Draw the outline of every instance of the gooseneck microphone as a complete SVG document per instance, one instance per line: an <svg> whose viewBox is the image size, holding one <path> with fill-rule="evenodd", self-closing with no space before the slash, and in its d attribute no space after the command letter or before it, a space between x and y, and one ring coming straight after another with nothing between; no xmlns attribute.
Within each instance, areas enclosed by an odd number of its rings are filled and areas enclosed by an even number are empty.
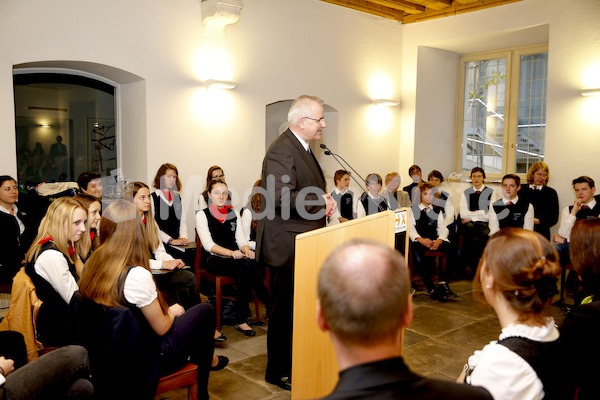
<svg viewBox="0 0 600 400"><path fill-rule="evenodd" d="M325 144L321 143L320 147L325 150L324 153L326 155L331 155L338 163L342 168L346 171L348 166L356 175L362 177L362 175L357 172L345 159L338 154L333 153ZM350 177L356 182L358 186L362 191L364 193L368 196L368 192L364 188L364 183L360 183L355 177L354 175L350 174ZM378 208L380 212L386 210L380 205L382 204L377 203ZM339 159L341 159L347 166L346 167L341 163Z"/></svg>

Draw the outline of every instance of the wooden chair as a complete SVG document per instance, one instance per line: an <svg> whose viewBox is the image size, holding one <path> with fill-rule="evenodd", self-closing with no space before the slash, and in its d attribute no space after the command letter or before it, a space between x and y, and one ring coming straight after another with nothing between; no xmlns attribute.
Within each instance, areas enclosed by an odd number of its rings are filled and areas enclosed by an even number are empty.
<svg viewBox="0 0 600 400"><path fill-rule="evenodd" d="M234 285L234 279L229 276L223 276L214 274L210 272L205 268L202 268L203 261L203 252L201 242L196 232L196 253L194 263L194 273L196 274L198 287L199 289L201 286L201 279L203 278L211 282L215 285L216 305L216 329L220 331L221 325L220 326L221 315L222 293L222 285ZM260 322L259 307L259 300L255 297L254 304L255 302L255 310L256 320Z"/></svg>
<svg viewBox="0 0 600 400"><path fill-rule="evenodd" d="M157 395L182 387L187 386L188 390L188 400L198 400L197 370L198 368L196 364L189 363L182 367L181 369L159 379L159 383L155 394Z"/></svg>

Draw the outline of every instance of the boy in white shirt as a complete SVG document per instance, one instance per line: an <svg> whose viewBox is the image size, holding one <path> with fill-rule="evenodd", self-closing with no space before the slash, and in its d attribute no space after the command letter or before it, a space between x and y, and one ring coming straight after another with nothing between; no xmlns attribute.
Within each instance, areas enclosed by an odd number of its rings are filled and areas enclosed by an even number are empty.
<svg viewBox="0 0 600 400"><path fill-rule="evenodd" d="M503 228L508 227L517 227L529 230L533 230L534 224L534 211L533 207L527 200L519 198L517 194L521 187L520 182L520 177L514 174L507 174L502 179L503 197L490 205L489 212L489 236L491 236Z"/></svg>

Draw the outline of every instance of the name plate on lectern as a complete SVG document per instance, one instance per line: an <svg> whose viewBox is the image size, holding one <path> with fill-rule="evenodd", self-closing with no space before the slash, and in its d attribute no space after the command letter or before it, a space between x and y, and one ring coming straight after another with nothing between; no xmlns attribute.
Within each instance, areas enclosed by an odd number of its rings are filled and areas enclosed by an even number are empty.
<svg viewBox="0 0 600 400"><path fill-rule="evenodd" d="M395 233L398 233L407 231L408 221L408 210L406 209L400 209L395 211Z"/></svg>

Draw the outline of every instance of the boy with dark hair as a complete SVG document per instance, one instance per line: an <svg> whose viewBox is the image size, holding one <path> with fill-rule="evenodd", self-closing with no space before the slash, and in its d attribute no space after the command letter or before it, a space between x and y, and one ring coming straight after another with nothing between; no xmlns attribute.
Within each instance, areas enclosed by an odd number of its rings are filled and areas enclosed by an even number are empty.
<svg viewBox="0 0 600 400"><path fill-rule="evenodd" d="M410 165L408 172L413 181L412 183L404 187L403 186L403 190L409 194L412 204L415 205L419 204L420 200L420 196L417 188L418 184L422 182L422 173L421 168L417 165Z"/></svg>
<svg viewBox="0 0 600 400"><path fill-rule="evenodd" d="M337 202L340 215L338 218L340 222L345 222L354 219L355 215L353 210L354 204L354 193L349 189L350 179L350 172L342 169L339 170L334 173L334 180L335 188L331 193L332 198Z"/></svg>
<svg viewBox="0 0 600 400"><path fill-rule="evenodd" d="M514 174L507 174L502 179L503 197L491 204L489 211L489 235L491 236L503 228L510 227L517 227L529 230L533 230L534 224L534 210L532 205L525 199L519 198L517 193L520 189L520 177Z"/></svg>
<svg viewBox="0 0 600 400"><path fill-rule="evenodd" d="M470 178L471 176L472 186L464 191L461 197L460 210L460 222L458 225L458 232L463 234L464 238L461 251L462 264L466 267L471 267L472 271L475 271L484 248L489 234L489 208L494 190L485 186L484 183L486 176L485 171L480 167L474 167L471 171Z"/></svg>
<svg viewBox="0 0 600 400"><path fill-rule="evenodd" d="M435 300L445 301L448 296L457 296L450 289L448 284L454 262L454 250L448 239L448 230L445 223L442 208L432 204L433 196L432 185L428 182L422 182L417 186L420 191L421 200L419 204L412 206L410 217L410 224L409 235L414 266L421 276L428 291ZM439 282L435 285L432 280L433 258L425 256L425 252L429 250L443 252L446 256L446 267L441 273Z"/></svg>
<svg viewBox="0 0 600 400"><path fill-rule="evenodd" d="M365 181L366 183L367 193L363 193L356 203L355 213L357 218L359 218L376 213L381 211L390 210L389 204L384 197L379 195L382 185L382 179L380 175L376 173L370 173Z"/></svg>

